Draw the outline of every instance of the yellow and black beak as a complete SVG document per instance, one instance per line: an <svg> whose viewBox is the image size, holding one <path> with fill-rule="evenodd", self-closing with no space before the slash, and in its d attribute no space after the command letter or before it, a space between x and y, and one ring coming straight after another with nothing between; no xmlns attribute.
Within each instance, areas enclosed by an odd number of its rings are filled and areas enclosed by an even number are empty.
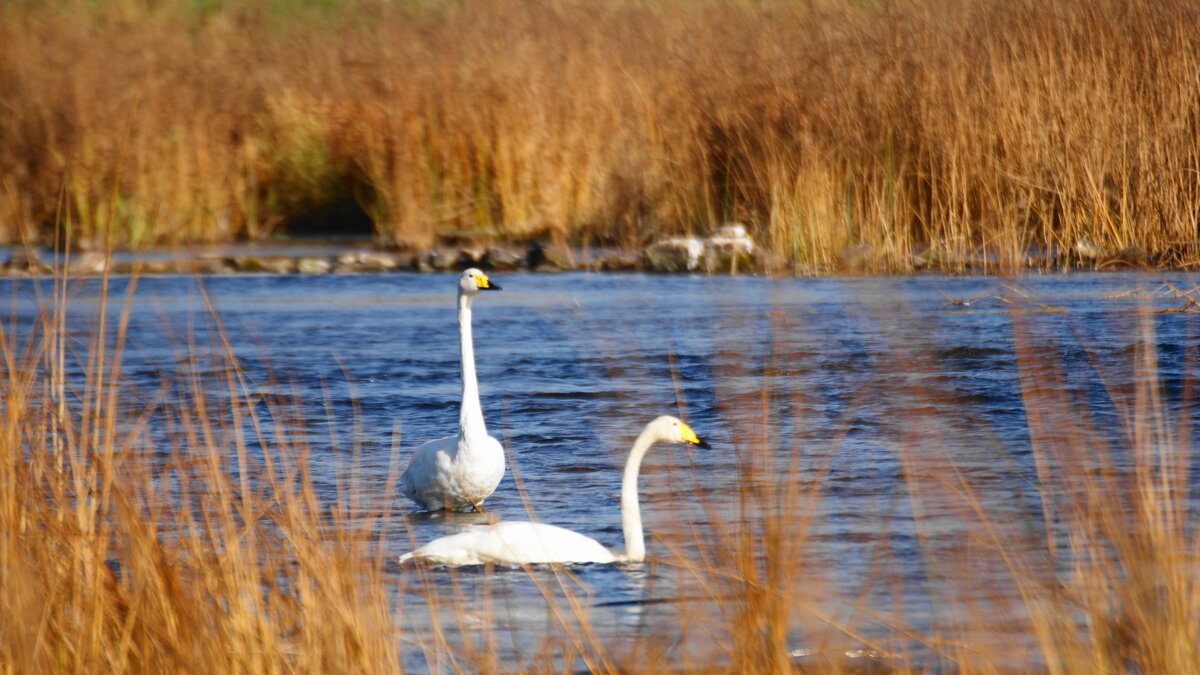
<svg viewBox="0 0 1200 675"><path fill-rule="evenodd" d="M499 291L503 289L500 286L493 284L486 275L480 274L475 277L477 288L484 291Z"/></svg>
<svg viewBox="0 0 1200 675"><path fill-rule="evenodd" d="M711 447L708 443L700 439L690 427L683 423L681 431L681 434L684 441L699 448L710 449Z"/></svg>

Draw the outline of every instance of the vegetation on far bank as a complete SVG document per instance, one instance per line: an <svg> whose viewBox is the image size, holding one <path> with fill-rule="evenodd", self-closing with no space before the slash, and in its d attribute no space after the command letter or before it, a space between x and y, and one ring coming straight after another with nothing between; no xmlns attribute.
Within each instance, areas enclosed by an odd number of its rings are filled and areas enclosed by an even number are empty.
<svg viewBox="0 0 1200 675"><path fill-rule="evenodd" d="M47 242L61 224L78 244L132 246L265 238L297 221L351 202L360 206L380 242L420 248L445 240L481 244L528 241L636 247L663 236L707 231L735 219L776 256L820 269L851 256L866 269L905 271L924 261L944 268L979 259L999 270L1058 261L1066 251L1132 252L1152 264L1186 266L1199 262L1200 111L1200 8L1184 0L1045 3L1028 0L900 2L564 1L175 3L67 0L47 3L5 2L0 12L0 241Z"/></svg>

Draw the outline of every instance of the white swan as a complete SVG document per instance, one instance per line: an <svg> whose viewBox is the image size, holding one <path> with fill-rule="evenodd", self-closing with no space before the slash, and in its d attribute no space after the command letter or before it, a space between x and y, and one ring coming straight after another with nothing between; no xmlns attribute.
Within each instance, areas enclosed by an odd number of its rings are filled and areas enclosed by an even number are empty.
<svg viewBox="0 0 1200 675"><path fill-rule="evenodd" d="M489 435L483 418L475 369L472 333L471 308L474 297L481 291L500 291L480 269L471 268L464 271L459 278L457 299L462 377L462 395L458 435L428 441L418 448L400 479L400 487L403 494L429 510L449 509L454 511L481 510L481 503L494 492L505 471L504 451L499 441Z"/></svg>
<svg viewBox="0 0 1200 675"><path fill-rule="evenodd" d="M675 417L662 416L649 423L635 441L624 470L621 495L622 524L626 543L625 555L615 554L593 539L560 527L532 522L503 522L437 539L399 558L400 563L416 558L435 564L452 566L482 564L490 562L503 564L640 562L645 558L644 538L637 493L637 480L642 458L655 442L690 443L707 448L690 427Z"/></svg>

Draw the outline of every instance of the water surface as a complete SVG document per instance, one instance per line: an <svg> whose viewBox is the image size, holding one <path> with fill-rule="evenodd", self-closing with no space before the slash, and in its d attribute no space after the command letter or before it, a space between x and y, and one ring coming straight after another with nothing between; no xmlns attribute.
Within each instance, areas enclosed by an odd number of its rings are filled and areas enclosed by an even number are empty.
<svg viewBox="0 0 1200 675"><path fill-rule="evenodd" d="M723 546L729 522L759 523L742 500L746 462L758 462L821 497L795 518L812 518L802 556L822 577L808 581L833 617L866 635L887 636L885 616L902 616L911 627L931 628L946 610L938 588L952 574L938 567L938 551L952 553L978 534L977 524L943 491L915 492L914 467L946 472L978 489L977 500L995 518L1037 534L1057 526L1045 523L1028 401L1043 387L1077 406L1080 416L1038 425L1038 444L1070 443L1083 428L1120 472L1132 461L1125 394L1135 391L1139 345L1149 345L1158 372L1142 373L1157 383L1171 423L1196 417L1182 392L1197 373L1186 352L1194 342L1196 316L1178 292L1193 288L1191 276L1122 274L997 278L770 279L570 273L560 275L494 274L504 292L481 295L474 304L477 368L488 427L510 450L512 468L486 506L506 519L537 518L587 534L616 549L623 546L617 499L623 455L644 423L663 413L681 415L714 447L707 451L660 445L646 461L640 489L651 559L704 558L704 546ZM269 276L141 279L136 287L123 372L147 398L178 368L190 334L193 354L222 351L209 326L207 303L215 308L252 391L297 395L302 405L319 495L332 503L346 486L365 494L364 512L397 506L403 514L381 535L391 556L477 520L413 514L413 506L385 488L396 442L401 463L419 442L456 432L460 386L453 275L397 274L359 277ZM707 611L679 567L653 564L626 568L596 566L573 569L593 623L606 640L679 623L679 614ZM470 596L486 584L500 599L477 623L449 625L451 641L497 629L514 665L555 628L539 591L522 571L469 571L445 577L445 587ZM70 322L81 334L95 324L100 282L84 280L71 285ZM41 291L30 281L5 281L19 326L31 324ZM1002 571L983 565L972 582L997 606L1017 599ZM407 631L429 632L424 594L400 592ZM798 654L837 639L800 621L791 635ZM701 636L684 636L669 648L700 663L716 648ZM406 649L405 666L418 669L445 667L416 647ZM113 279L109 291L115 319L129 280Z"/></svg>

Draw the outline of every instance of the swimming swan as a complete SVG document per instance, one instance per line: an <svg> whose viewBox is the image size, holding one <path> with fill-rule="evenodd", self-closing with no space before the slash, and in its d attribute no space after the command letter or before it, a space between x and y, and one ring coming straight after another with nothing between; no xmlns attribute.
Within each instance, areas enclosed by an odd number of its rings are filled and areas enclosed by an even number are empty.
<svg viewBox="0 0 1200 675"><path fill-rule="evenodd" d="M457 298L462 376L462 395L458 435L428 441L418 448L400 479L400 488L404 495L429 510L449 509L454 511L481 510L481 503L494 492L505 471L504 451L499 441L488 435L480 404L473 350L471 308L474 297L482 291L500 291L500 287L490 282L487 276L478 269L472 268L464 271L459 278Z"/></svg>
<svg viewBox="0 0 1200 675"><path fill-rule="evenodd" d="M624 470L621 497L622 524L626 542L626 554L616 555L591 538L557 526L527 522L503 522L437 539L399 558L399 562L416 559L447 566L483 564L490 562L506 564L547 563L594 563L637 562L645 560L644 539L637 494L637 479L642 458L655 442L690 443L706 448L710 447L698 438L690 427L675 417L662 416L649 423L635 441Z"/></svg>

